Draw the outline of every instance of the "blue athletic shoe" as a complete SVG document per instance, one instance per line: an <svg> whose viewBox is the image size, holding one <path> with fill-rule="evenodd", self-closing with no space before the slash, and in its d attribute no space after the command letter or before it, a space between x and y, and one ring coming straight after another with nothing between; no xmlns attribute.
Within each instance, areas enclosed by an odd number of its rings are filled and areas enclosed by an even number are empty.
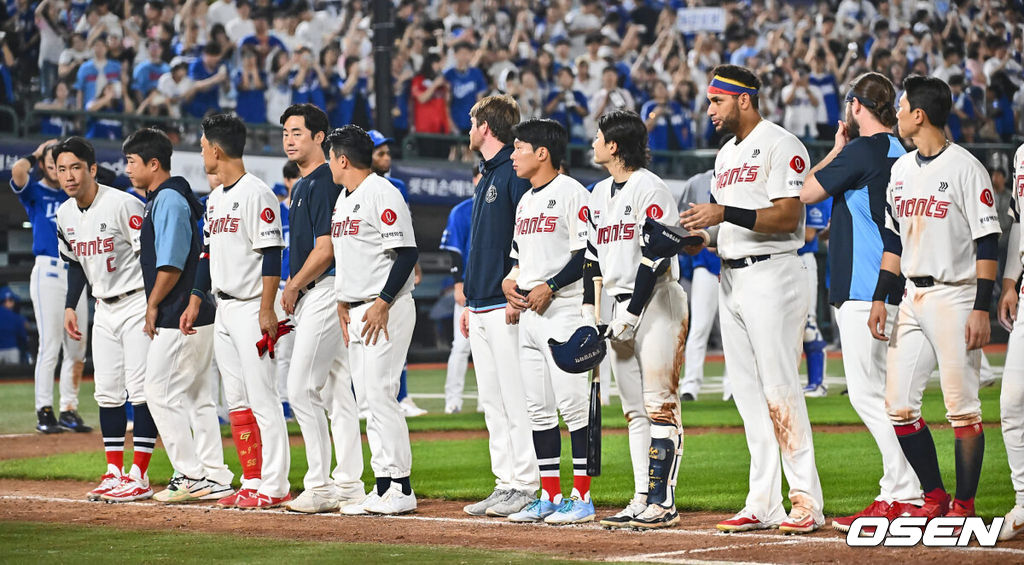
<svg viewBox="0 0 1024 565"><path fill-rule="evenodd" d="M549 500L535 499L520 511L512 514L508 516L509 521L513 522L522 523L539 522L556 512L556 505Z"/></svg>
<svg viewBox="0 0 1024 565"><path fill-rule="evenodd" d="M295 417L292 409L288 401L283 401L282 406L285 419L287 422L295 421Z"/></svg>
<svg viewBox="0 0 1024 565"><path fill-rule="evenodd" d="M575 496L564 500L558 510L545 518L544 520L546 524L560 525L592 522L595 517L595 509L592 501L583 501L579 498Z"/></svg>

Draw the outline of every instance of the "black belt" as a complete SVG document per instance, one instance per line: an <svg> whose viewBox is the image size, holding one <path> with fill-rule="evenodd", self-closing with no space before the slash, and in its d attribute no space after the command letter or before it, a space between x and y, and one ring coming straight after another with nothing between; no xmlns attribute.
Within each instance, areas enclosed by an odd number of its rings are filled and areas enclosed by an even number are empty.
<svg viewBox="0 0 1024 565"><path fill-rule="evenodd" d="M935 286L936 282L934 278L930 276L926 276L922 277L908 277L913 283L915 287L930 287Z"/></svg>
<svg viewBox="0 0 1024 565"><path fill-rule="evenodd" d="M349 302L347 303L349 308L352 309L356 308L363 305L367 304L375 300L376 299L371 299L367 300L353 302Z"/></svg>
<svg viewBox="0 0 1024 565"><path fill-rule="evenodd" d="M756 263L770 259L772 256L770 253L765 255L761 255L751 256L739 259L723 259L723 263L729 268L736 269L747 267Z"/></svg>
<svg viewBox="0 0 1024 565"><path fill-rule="evenodd" d="M108 298L100 298L106 304L113 304L118 302L140 291L142 289L135 289L122 294Z"/></svg>
<svg viewBox="0 0 1024 565"><path fill-rule="evenodd" d="M624 293L626 294L620 294L613 297L616 301L620 303L625 302L631 299L633 294L629 293Z"/></svg>
<svg viewBox="0 0 1024 565"><path fill-rule="evenodd" d="M226 293L217 290L216 294L217 298L221 300L241 300L239 299Z"/></svg>

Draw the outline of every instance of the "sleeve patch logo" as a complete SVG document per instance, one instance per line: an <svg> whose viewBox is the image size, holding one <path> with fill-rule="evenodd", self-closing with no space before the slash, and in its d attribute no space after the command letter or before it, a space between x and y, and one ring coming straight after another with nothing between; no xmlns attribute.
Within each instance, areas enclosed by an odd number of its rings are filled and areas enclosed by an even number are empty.
<svg viewBox="0 0 1024 565"><path fill-rule="evenodd" d="M393 210L389 209L385 209L381 215L381 221L387 225L393 225L397 220L397 214Z"/></svg>
<svg viewBox="0 0 1024 565"><path fill-rule="evenodd" d="M129 220L129 224L130 228L137 230L141 229L143 221L142 217L137 215L132 215Z"/></svg>
<svg viewBox="0 0 1024 565"><path fill-rule="evenodd" d="M656 204L652 204L647 208L646 212L646 216L651 218L657 220L661 219L664 213L661 207Z"/></svg>
<svg viewBox="0 0 1024 565"><path fill-rule="evenodd" d="M270 208L264 208L260 214L260 218L267 223L272 223L275 219L275 215L274 211Z"/></svg>
<svg viewBox="0 0 1024 565"><path fill-rule="evenodd" d="M580 208L578 216L580 221L589 222L590 218L590 214L589 209L586 205Z"/></svg>
<svg viewBox="0 0 1024 565"><path fill-rule="evenodd" d="M798 173L802 173L806 168L806 164L803 158L799 156L794 156L790 162L790 166L794 171Z"/></svg>
<svg viewBox="0 0 1024 565"><path fill-rule="evenodd" d="M994 199L992 191L986 187L981 193L980 201L988 207L992 207L994 204Z"/></svg>

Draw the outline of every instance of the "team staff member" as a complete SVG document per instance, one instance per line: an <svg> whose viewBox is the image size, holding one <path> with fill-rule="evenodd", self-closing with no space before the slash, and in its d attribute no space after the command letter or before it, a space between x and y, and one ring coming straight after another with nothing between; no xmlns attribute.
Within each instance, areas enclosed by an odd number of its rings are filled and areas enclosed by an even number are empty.
<svg viewBox="0 0 1024 565"><path fill-rule="evenodd" d="M979 390L981 348L989 342L990 330L988 310L996 275L1000 228L988 172L969 152L945 138L944 128L951 109L951 93L947 83L932 77L910 76L904 81L897 119L900 136L911 140L917 149L899 158L892 168L887 194L887 228L899 237L899 244L887 240L868 323L874 338L887 341L885 298L899 292L899 275L905 276L908 282L899 310L887 359L886 407L899 442L924 491L924 506L909 513L913 516L974 516L974 498L980 477L984 446ZM956 488L952 504L944 487L931 433L920 412L923 391L937 361L947 415L955 434Z"/></svg>
<svg viewBox="0 0 1024 565"><path fill-rule="evenodd" d="M202 297L212 291L218 300L214 328L214 350L228 408L232 432L242 469L242 483L239 491L218 501L218 506L250 509L276 507L290 500L288 477L290 462L286 423L277 397L273 360L258 353L255 346L263 336L276 340L278 325L274 305L280 278L282 238L280 221L275 212L278 203L271 189L261 180L246 172L242 159L247 131L240 118L223 114L215 114L204 119L202 125L201 152L207 174L215 174L223 184L212 191L207 199L204 228L207 251L199 264L193 296L180 321L180 330L192 336Z"/></svg>
<svg viewBox="0 0 1024 565"><path fill-rule="evenodd" d="M43 433L58 433L66 429L87 433L93 429L85 425L77 411L79 386L84 366L88 324L82 324L83 340L77 341L71 339L60 327L63 320L62 306L67 289L67 265L59 257L56 224L56 209L69 198L60 188L52 151L57 143L54 139L43 143L31 154L18 160L12 165L10 186L25 209L32 228L34 264L30 277L30 296L33 306L39 341L34 370L35 392L35 406L38 421L36 429ZM55 415L53 409L53 377L59 354L62 354L60 377L60 420ZM77 316L83 320L88 320L88 309L84 295L75 306ZM33 178L34 169L38 169L38 180Z"/></svg>
<svg viewBox="0 0 1024 565"><path fill-rule="evenodd" d="M1024 319L1019 310L1020 298L1017 288L1024 265L1024 246L1021 241L1021 211L1024 206L1024 146L1020 146L1015 154L1013 164L1015 171L1012 185L1013 195L1010 205L1013 222L1008 243L998 316L1001 324L1011 332L1004 367L1000 400L1003 436L1011 470L1011 479L1016 495L1015 505L1006 516L999 535L1000 540L1012 539L1024 529L1024 438L1024 352Z"/></svg>
<svg viewBox="0 0 1024 565"><path fill-rule="evenodd" d="M157 429L146 403L144 388L146 358L150 340L143 332L146 313L146 300L141 266L138 257L144 208L138 199L121 191L95 182L96 163L94 148L82 138L72 137L61 142L53 152L62 189L70 196L57 210L57 226L62 255L69 263L64 328L72 339L82 340L75 308L87 283L97 299L92 339L95 370L95 397L100 409L100 421L107 461L107 471L98 487L88 494L89 498L120 502L144 499L152 496L147 470L157 435ZM134 404L133 463L128 473L122 471L124 443L127 423L124 406L127 399Z"/></svg>
<svg viewBox="0 0 1024 565"><path fill-rule="evenodd" d="M511 270L512 262L508 254L512 242L516 207L523 194L530 189L529 181L516 177L511 160L513 136L512 129L520 120L518 104L508 95L484 97L471 109L470 148L484 156L483 175L475 188L471 221L471 244L466 265L464 288L467 304L459 323L459 331L470 340L478 388L478 404L482 405L489 436L491 468L496 478L495 490L482 501L463 507L466 513L472 515L508 516L520 510L532 501L540 482L518 359L518 330L506 323L506 310L511 308L501 286L502 278Z"/></svg>
<svg viewBox="0 0 1024 565"><path fill-rule="evenodd" d="M892 130L896 123L895 90L889 79L878 73L867 73L854 80L847 95L845 121L839 124L832 151L809 172L801 192L801 200L808 205L833 199L828 258L831 277L829 297L843 344L843 361L850 402L872 435L881 454L883 470L878 497L867 507L853 516L834 518L832 527L847 532L853 520L862 516L900 515L921 503L921 487L904 454L885 410L886 366L886 343L871 338L866 327L886 238L890 247L898 246L898 236L885 229L886 194L892 165L906 152ZM901 292L885 298L887 317L886 336L891 332Z"/></svg>
<svg viewBox="0 0 1024 565"><path fill-rule="evenodd" d="M715 69L708 89L709 115L717 131L736 135L717 153L711 203L692 206L681 214L684 228L693 229L712 228L711 245L716 246L723 263L720 293L720 315L725 355L733 383L734 400L743 420L751 459L750 486L744 510L717 525L721 531L736 531L775 528L791 533L808 533L824 524L821 486L815 466L811 430L797 369L807 311L806 274L796 251L804 244L805 209L798 199L807 167L807 151L794 135L761 117L757 109L760 82L748 68L724 64ZM787 518L781 498L780 449L790 490L791 511Z"/></svg>
<svg viewBox="0 0 1024 565"><path fill-rule="evenodd" d="M615 515L601 520L601 524L609 527L664 528L679 522L673 493L682 449L682 428L678 393L679 374L688 325L686 294L679 282L678 260L654 263L643 256L642 228L647 219L672 221L679 216L675 201L665 183L648 169L647 132L642 119L634 112L618 111L600 117L593 147L595 163L605 167L611 176L596 184L589 200L590 229L584 273L584 319L595 324L593 277L603 276L605 293L614 300L612 319L608 326L612 370L616 378L628 427L635 486L634 497L626 508Z"/></svg>
<svg viewBox="0 0 1024 565"><path fill-rule="evenodd" d="M414 267L418 258L410 211L398 190L384 178L373 173L370 167L373 146L370 137L359 126L349 125L333 131L327 139L330 146L330 169L335 183L344 188L333 209L332 232L335 263L360 267L347 271L333 282L344 345L349 346L350 362L357 397L366 399L368 407L367 434L376 486L361 502L342 507L344 514L402 514L416 510L416 500L410 481L412 458L407 425L397 398L400 378L412 336L416 315L412 292L414 285Z"/></svg>
<svg viewBox="0 0 1024 565"><path fill-rule="evenodd" d="M289 397L303 436L308 466L303 482L304 492L286 506L291 510L306 513L333 512L339 510L343 503L361 500L364 495L361 477L363 466L358 416L348 364L348 351L341 346L342 331L337 322L334 294L335 266L331 235L331 216L340 192L324 156L323 145L329 125L327 114L311 103L289 106L280 119L283 129L283 145L288 158L297 164L301 178L293 186L290 212L290 275L280 298L284 311L294 317L296 329L288 378ZM338 464L333 482L330 475L332 436L329 432L327 413L330 417Z"/></svg>
<svg viewBox="0 0 1024 565"><path fill-rule="evenodd" d="M145 366L145 389L148 405L159 430L169 458L176 472L168 488L153 497L158 501L172 503L219 499L232 493L233 474L223 462L223 451L218 443L215 453L220 453L219 461L206 462L217 470L211 477L202 461L190 425L201 429L196 438L219 436L219 423L210 413L199 419L192 408L213 401L207 368L212 360L214 307L212 301L203 301L195 324L197 333L189 337L177 331L180 317L189 303L202 247L202 237L197 223L204 210L184 177L170 177L172 143L164 133L155 129L142 129L129 136L122 148L126 161L125 172L135 188L147 195L140 237L140 260L147 299L145 332L151 339Z"/></svg>
<svg viewBox="0 0 1024 565"><path fill-rule="evenodd" d="M503 282L503 289L523 296L528 306L510 317L519 327L519 359L541 481L540 496L521 511L508 516L512 522L580 523L593 521L596 512L590 494L590 478L586 473L589 379L587 373L573 374L560 370L552 358L548 340L565 341L584 323L581 313L582 286L581 279L588 232L587 208L588 192L580 183L558 171L566 152L568 133L555 121L533 119L513 127L515 142L511 157L517 176L529 180L532 188L522 198L517 207L511 255L516 264ZM570 431L573 477L573 488L570 497L563 497L560 482L561 433L557 424L560 413Z"/></svg>

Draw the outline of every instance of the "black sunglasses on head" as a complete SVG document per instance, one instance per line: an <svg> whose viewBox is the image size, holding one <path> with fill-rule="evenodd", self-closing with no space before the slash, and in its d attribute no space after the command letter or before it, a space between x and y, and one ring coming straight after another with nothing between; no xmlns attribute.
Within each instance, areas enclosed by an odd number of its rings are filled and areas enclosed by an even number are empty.
<svg viewBox="0 0 1024 565"><path fill-rule="evenodd" d="M859 101L862 105L869 108L874 109L877 105L874 101L860 97L850 90L845 98L845 103L849 104L849 103L855 99Z"/></svg>

